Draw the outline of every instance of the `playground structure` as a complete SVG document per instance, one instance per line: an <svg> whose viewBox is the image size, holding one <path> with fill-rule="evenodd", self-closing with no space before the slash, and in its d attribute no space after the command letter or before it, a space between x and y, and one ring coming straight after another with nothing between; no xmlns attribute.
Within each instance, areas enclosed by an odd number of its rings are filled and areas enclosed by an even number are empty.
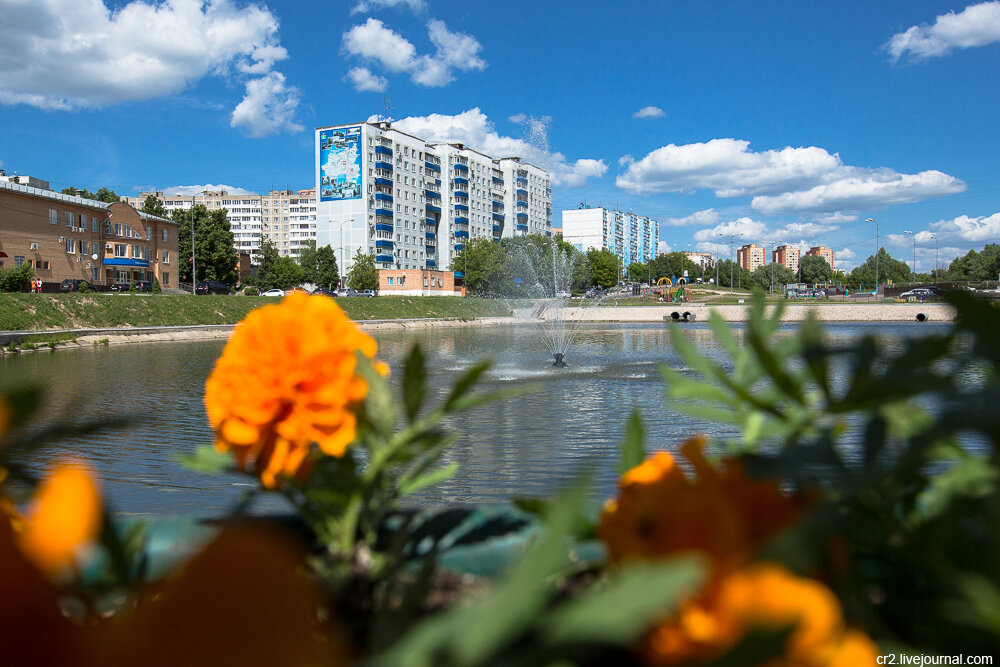
<svg viewBox="0 0 1000 667"><path fill-rule="evenodd" d="M689 281L683 277L678 279L676 283L671 278L663 277L658 280L655 286L650 288L650 296L656 295L665 302L674 302L674 303L687 301L684 285Z"/></svg>

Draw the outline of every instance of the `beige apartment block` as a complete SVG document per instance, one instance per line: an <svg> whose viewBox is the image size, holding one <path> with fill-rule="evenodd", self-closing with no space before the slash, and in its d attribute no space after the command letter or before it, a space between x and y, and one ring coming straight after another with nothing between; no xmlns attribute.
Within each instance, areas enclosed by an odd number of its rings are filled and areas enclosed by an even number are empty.
<svg viewBox="0 0 1000 667"><path fill-rule="evenodd" d="M64 279L84 279L101 288L106 288L118 281L158 280L163 287L175 287L177 280L177 225L170 220L142 213L123 201L110 204L0 180L0 267L17 266L29 263L48 291L54 291Z"/></svg>
<svg viewBox="0 0 1000 667"><path fill-rule="evenodd" d="M798 247L792 246L786 244L776 247L772 255L772 261L782 265L790 269L794 272L798 272L800 259L801 251Z"/></svg>
<svg viewBox="0 0 1000 667"><path fill-rule="evenodd" d="M750 271L754 271L758 268L765 265L765 251L763 247L752 244L742 246L737 252L737 262L741 267Z"/></svg>
<svg viewBox="0 0 1000 667"><path fill-rule="evenodd" d="M821 246L816 246L809 249L806 254L808 256L819 256L824 258L828 263L832 269L835 268L834 259L834 250Z"/></svg>

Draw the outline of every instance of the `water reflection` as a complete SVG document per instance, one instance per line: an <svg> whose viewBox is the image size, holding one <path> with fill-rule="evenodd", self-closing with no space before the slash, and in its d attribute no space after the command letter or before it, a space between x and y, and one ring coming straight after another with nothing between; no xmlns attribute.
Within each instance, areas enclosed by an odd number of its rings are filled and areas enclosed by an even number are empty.
<svg viewBox="0 0 1000 667"><path fill-rule="evenodd" d="M400 380L402 360L413 341L419 341L427 353L434 389L440 396L473 361L490 356L496 363L486 380L487 387L498 388L526 382L538 383L540 391L461 416L450 424L461 436L447 458L461 465L457 477L414 500L418 504L501 501L513 495L549 495L586 463L598 470L597 496L609 493L614 483L617 451L625 419L634 406L642 411L652 446L670 449L688 435L699 432L721 435L731 433L723 427L680 415L664 400L664 386L656 367L661 363L681 367L665 326L654 324L618 325L596 324L581 327L567 356L568 369L552 369L550 353L533 327L481 327L378 331L379 355L393 367L393 382ZM127 429L92 436L71 438L40 451L29 463L39 471L54 457L70 454L88 460L97 467L113 507L119 512L140 514L184 512L213 515L228 510L252 484L243 476L205 476L182 469L175 457L211 440L202 402L203 384L224 345L223 341L156 343L0 357L0 382L9 386L31 381L47 388L43 418L46 423L131 414L135 418ZM827 325L829 336L845 343L864 333L874 333L890 341L940 330L945 324ZM722 356L706 323L685 325L684 333L712 356ZM269 512L283 507L278 499L269 499L261 508Z"/></svg>

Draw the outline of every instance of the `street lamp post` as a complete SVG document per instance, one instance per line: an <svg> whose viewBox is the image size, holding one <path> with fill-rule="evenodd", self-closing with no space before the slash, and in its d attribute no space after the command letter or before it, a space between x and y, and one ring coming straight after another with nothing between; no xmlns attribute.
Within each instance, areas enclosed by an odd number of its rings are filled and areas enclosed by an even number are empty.
<svg viewBox="0 0 1000 667"><path fill-rule="evenodd" d="M911 287L915 286L915 235L913 231L904 230L904 234L911 235L912 237L913 248L912 252L911 277Z"/></svg>
<svg viewBox="0 0 1000 667"><path fill-rule="evenodd" d="M733 275L734 263L733 259L734 241L740 235L733 234L727 235L720 232L719 236L724 237L730 237L730 251L731 249L730 258L730 267L731 271L730 282L730 289L731 297L733 294Z"/></svg>
<svg viewBox="0 0 1000 667"><path fill-rule="evenodd" d="M879 241L878 222L872 218L868 218L865 222L872 222L875 224L876 232L875 265L875 291L876 297L878 290L878 265L879 245Z"/></svg>
<svg viewBox="0 0 1000 667"><path fill-rule="evenodd" d="M931 236L935 241L935 259L934 280L935 284L939 279L938 271L939 271L938 257L939 257L938 253L939 249L938 240L936 236Z"/></svg>
<svg viewBox="0 0 1000 667"><path fill-rule="evenodd" d="M771 266L772 267L771 274L771 287L770 292L772 296L774 293L774 269L775 259L774 250L776 245L784 242L781 240L771 242L772 259Z"/></svg>

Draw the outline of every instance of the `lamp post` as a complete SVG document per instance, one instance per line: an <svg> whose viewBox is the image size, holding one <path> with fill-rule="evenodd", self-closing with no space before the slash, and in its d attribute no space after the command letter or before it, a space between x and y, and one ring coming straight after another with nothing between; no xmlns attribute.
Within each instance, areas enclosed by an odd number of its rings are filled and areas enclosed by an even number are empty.
<svg viewBox="0 0 1000 667"><path fill-rule="evenodd" d="M911 287L915 286L915 235L913 231L904 230L904 234L913 236L912 237L913 248L912 252L911 275Z"/></svg>
<svg viewBox="0 0 1000 667"><path fill-rule="evenodd" d="M876 232L875 265L875 291L876 297L878 290L878 265L879 245L879 241L878 222L872 218L868 218L865 222L872 222L875 224Z"/></svg>
<svg viewBox="0 0 1000 667"><path fill-rule="evenodd" d="M934 280L935 284L939 279L938 270L939 272L938 257L938 251L939 249L938 244L938 240L936 236L931 236L931 238L935 240L935 259Z"/></svg>
<svg viewBox="0 0 1000 667"><path fill-rule="evenodd" d="M719 232L719 236L724 237L730 237L730 251L731 249L730 258L731 263L730 267L731 271L730 282L730 291L731 297L733 294L733 273L734 265L733 258L734 240L740 235L733 234L727 235Z"/></svg>
<svg viewBox="0 0 1000 667"><path fill-rule="evenodd" d="M770 292L772 296L774 293L774 271L775 257L774 250L776 245L784 242L781 240L771 242L772 259L771 266L772 267L771 274L771 287Z"/></svg>

